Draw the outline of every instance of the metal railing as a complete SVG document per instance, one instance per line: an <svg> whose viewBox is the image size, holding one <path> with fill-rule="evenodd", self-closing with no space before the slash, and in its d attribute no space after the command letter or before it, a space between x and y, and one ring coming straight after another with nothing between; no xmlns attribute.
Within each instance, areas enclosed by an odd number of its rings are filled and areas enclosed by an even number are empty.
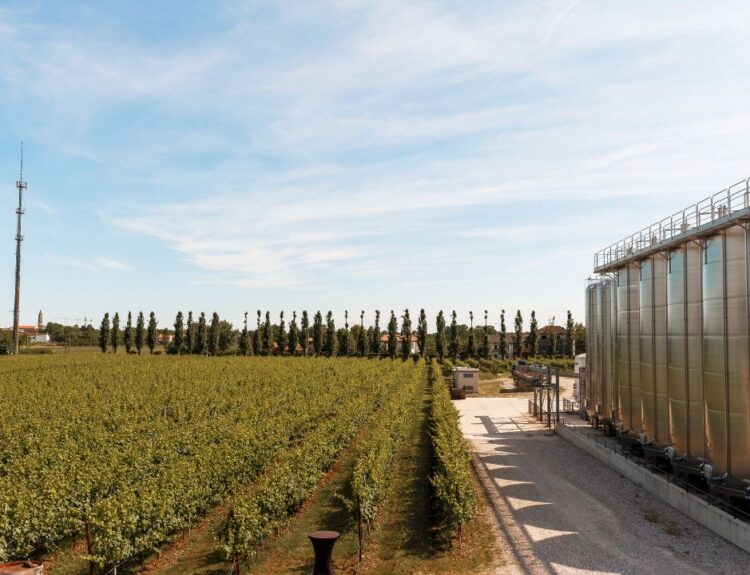
<svg viewBox="0 0 750 575"><path fill-rule="evenodd" d="M723 190L645 228L595 253L595 269L614 264L652 249L662 243L693 230L715 223L743 210L750 212L750 178L738 182Z"/></svg>

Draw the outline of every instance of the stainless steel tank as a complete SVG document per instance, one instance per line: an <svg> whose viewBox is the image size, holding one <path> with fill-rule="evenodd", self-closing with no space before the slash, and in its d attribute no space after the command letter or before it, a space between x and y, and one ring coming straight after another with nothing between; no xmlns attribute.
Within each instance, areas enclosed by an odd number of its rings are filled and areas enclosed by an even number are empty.
<svg viewBox="0 0 750 575"><path fill-rule="evenodd" d="M748 328L750 319L748 305L748 247L747 232L739 226L727 228L724 233L726 324L726 363L727 415L728 437L727 471L733 475L750 478L750 342L748 338Z"/></svg>
<svg viewBox="0 0 750 575"><path fill-rule="evenodd" d="M687 440L684 449L691 457L707 458L704 391L703 374L702 279L703 249L698 242L687 242L682 246L685 269L684 277L685 285L686 342L687 388L686 397L688 416Z"/></svg>
<svg viewBox="0 0 750 575"><path fill-rule="evenodd" d="M639 330L640 357L639 374L641 386L641 403L643 430L648 440L654 439L656 424L656 402L655 397L656 391L654 381L654 364L655 360L654 343L654 265L653 256L641 261L639 292L640 315Z"/></svg>
<svg viewBox="0 0 750 575"><path fill-rule="evenodd" d="M667 288L666 282L667 270L667 259L663 253L653 255L653 279L652 283L653 293L653 369L655 420L655 425L653 438L659 442L666 443L670 442L669 423L669 395L667 371Z"/></svg>
<svg viewBox="0 0 750 575"><path fill-rule="evenodd" d="M669 396L669 434L671 442L679 454L689 451L688 379L687 356L687 300L686 293L687 287L686 276L687 272L685 246L669 251L668 258L667 283L667 351L668 361L667 372Z"/></svg>
<svg viewBox="0 0 750 575"><path fill-rule="evenodd" d="M627 266L628 272L628 346L627 351L629 359L630 384L629 389L630 400L629 413L629 430L635 434L642 430L643 424L642 403L641 399L642 389L640 377L640 265L634 263Z"/></svg>
<svg viewBox="0 0 750 575"><path fill-rule="evenodd" d="M705 389L706 428L708 455L718 472L728 470L728 451L726 357L725 334L726 327L725 314L724 248L725 244L722 233L705 239L702 272L703 300L703 373Z"/></svg>
<svg viewBox="0 0 750 575"><path fill-rule="evenodd" d="M615 329L616 335L615 348L617 353L616 378L619 401L618 420L625 430L633 430L631 378L630 363L629 328L629 307L630 267L623 267L617 271L617 279L615 305L616 311L616 325Z"/></svg>

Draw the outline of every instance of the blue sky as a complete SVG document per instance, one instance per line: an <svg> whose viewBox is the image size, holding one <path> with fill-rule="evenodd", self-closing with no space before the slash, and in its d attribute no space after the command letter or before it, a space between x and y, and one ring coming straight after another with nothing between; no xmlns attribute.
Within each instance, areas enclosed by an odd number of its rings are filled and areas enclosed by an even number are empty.
<svg viewBox="0 0 750 575"><path fill-rule="evenodd" d="M495 324L501 308L536 312L541 323L570 309L582 318L584 279L592 272L593 252L748 175L750 37L746 31L750 8L746 2L648 1L365 2L9 1L0 2L0 233L0 324L11 322L18 146L26 142L27 210L25 220L22 323L32 322L41 307L47 317L101 317L105 311L154 310L166 326L179 309L215 311L239 325L244 310L333 310L340 322L344 311L427 308L432 319L439 309L456 309L463 320L488 308Z"/></svg>

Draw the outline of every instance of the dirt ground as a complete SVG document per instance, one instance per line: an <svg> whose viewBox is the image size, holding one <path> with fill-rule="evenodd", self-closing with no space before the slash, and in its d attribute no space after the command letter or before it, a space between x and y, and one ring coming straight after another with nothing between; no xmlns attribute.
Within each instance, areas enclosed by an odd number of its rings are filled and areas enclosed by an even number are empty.
<svg viewBox="0 0 750 575"><path fill-rule="evenodd" d="M584 574L657 574L746 573L750 555L717 536L538 424L527 415L527 400L520 398L483 398L479 397L455 402L462 414L462 429L473 446L478 474L493 503L498 539L507 562L496 574L561 575Z"/></svg>

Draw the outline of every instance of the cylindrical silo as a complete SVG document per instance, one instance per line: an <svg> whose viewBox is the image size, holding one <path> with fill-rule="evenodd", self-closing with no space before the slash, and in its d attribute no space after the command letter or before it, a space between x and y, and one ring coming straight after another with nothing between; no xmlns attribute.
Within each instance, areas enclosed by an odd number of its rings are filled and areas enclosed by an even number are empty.
<svg viewBox="0 0 750 575"><path fill-rule="evenodd" d="M617 283L615 303L617 320L616 325L616 340L615 344L617 353L616 377L619 399L618 419L622 424L624 430L633 430L631 381L630 364L629 327L629 293L630 283L629 279L630 267L622 267L617 272Z"/></svg>
<svg viewBox="0 0 750 575"><path fill-rule="evenodd" d="M653 439L662 443L670 442L669 423L669 396L667 370L667 287L666 283L667 269L667 259L664 254L658 253L653 256L653 280L652 284L653 292L653 368L654 398L656 414Z"/></svg>
<svg viewBox="0 0 750 575"><path fill-rule="evenodd" d="M726 355L727 351L725 343L726 325L725 316L726 310L724 252L725 244L723 234L717 234L705 240L702 274L703 298L703 372L705 391L706 429L708 455L717 471L722 472L728 469L728 448Z"/></svg>
<svg viewBox="0 0 750 575"><path fill-rule="evenodd" d="M643 420L641 398L642 390L640 375L640 264L632 263L627 266L628 272L628 349L630 380L629 428L632 433L639 433L643 427Z"/></svg>
<svg viewBox="0 0 750 575"><path fill-rule="evenodd" d="M668 330L667 349L668 362L669 416L670 440L679 454L689 450L688 383L687 354L687 313L685 247L681 246L671 251L668 255L667 286L667 326Z"/></svg>
<svg viewBox="0 0 750 575"><path fill-rule="evenodd" d="M688 386L686 397L688 413L688 436L685 451L692 457L707 458L705 427L705 413L703 371L702 283L703 248L699 242L687 242L683 246L685 273L686 352L686 357Z"/></svg>
<svg viewBox="0 0 750 575"><path fill-rule="evenodd" d="M641 403L643 430L648 440L652 440L655 434L656 420L656 410L654 376L654 287L653 283L654 267L653 256L641 261L639 292L640 316L639 332L640 354L640 362L639 371L641 387Z"/></svg>
<svg viewBox="0 0 750 575"><path fill-rule="evenodd" d="M728 456L727 471L733 475L750 478L750 342L748 338L748 272L748 246L746 230L738 226L732 226L725 231L725 286L726 318L727 396Z"/></svg>

